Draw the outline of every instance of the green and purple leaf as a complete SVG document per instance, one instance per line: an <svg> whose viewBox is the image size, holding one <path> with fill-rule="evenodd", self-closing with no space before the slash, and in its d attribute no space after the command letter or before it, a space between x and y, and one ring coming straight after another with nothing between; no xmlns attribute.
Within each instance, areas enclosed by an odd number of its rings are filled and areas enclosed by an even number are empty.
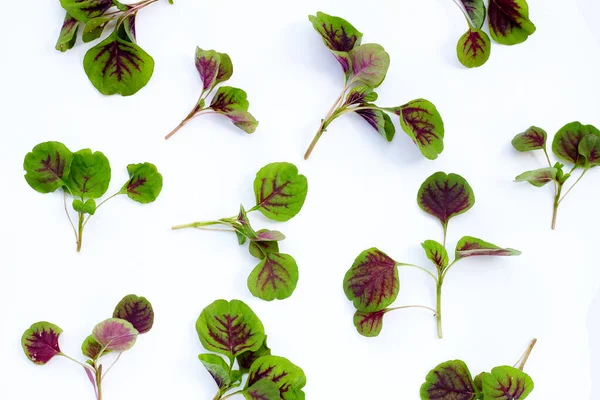
<svg viewBox="0 0 600 400"><path fill-rule="evenodd" d="M105 28L109 22L114 19L110 17L98 17L88 21L85 25L83 32L82 39L84 43L90 42L100 38Z"/></svg>
<svg viewBox="0 0 600 400"><path fill-rule="evenodd" d="M443 245L436 241L432 240L427 240L421 244L425 251L427 258L433 262L439 270L443 270L447 266L449 262L449 257L447 251Z"/></svg>
<svg viewBox="0 0 600 400"><path fill-rule="evenodd" d="M470 20L470 25L477 29L481 29L484 23L486 15L486 9L485 4L483 0L461 0L461 2L464 7L468 17Z"/></svg>
<svg viewBox="0 0 600 400"><path fill-rule="evenodd" d="M279 246L277 241L251 241L249 244L249 251L251 255L261 260L265 258L268 253L279 253ZM257 231L259 235L267 230Z"/></svg>
<svg viewBox="0 0 600 400"><path fill-rule="evenodd" d="M246 388L251 387L258 382L262 380L268 380L275 383L279 390L281 400L304 400L305 395L302 389L306 384L306 378L302 369L285 358L270 355L261 357L253 363L250 369Z"/></svg>
<svg viewBox="0 0 600 400"><path fill-rule="evenodd" d="M204 50L198 47L197 46L195 56L195 64L198 72L203 83L203 90L208 90L215 86L219 71L220 57L219 53L213 50Z"/></svg>
<svg viewBox="0 0 600 400"><path fill-rule="evenodd" d="M271 350L268 346L266 336L264 341L259 349L255 351L247 351L237 356L236 358L241 372L244 373L248 372L250 368L255 361L261 357L271 355Z"/></svg>
<svg viewBox="0 0 600 400"><path fill-rule="evenodd" d="M528 171L521 174L515 178L515 182L528 182L532 185L538 187L542 187L548 183L556 180L557 175L558 171L557 168L551 167L544 168Z"/></svg>
<svg viewBox="0 0 600 400"><path fill-rule="evenodd" d="M129 164L127 168L130 179L122 186L120 193L125 194L131 199L137 202L144 204L154 202L162 190L163 181L163 177L157 170L156 166L150 163L141 163L139 164Z"/></svg>
<svg viewBox="0 0 600 400"><path fill-rule="evenodd" d="M399 292L399 279L395 261L386 254L375 248L371 248L362 252L356 259L344 278L344 291L348 299L353 301L355 308L360 311L367 312L373 312L382 310L394 302Z"/></svg>
<svg viewBox="0 0 600 400"><path fill-rule="evenodd" d="M249 388L242 392L242 393L246 400L281 400L279 386L275 382L265 379L259 381L254 384Z"/></svg>
<svg viewBox="0 0 600 400"><path fill-rule="evenodd" d="M220 389L225 388L229 388L231 383L231 379L229 373L229 366L221 356L213 354L200 354L198 357L201 362L212 377L219 388Z"/></svg>
<svg viewBox="0 0 600 400"><path fill-rule="evenodd" d="M76 42L77 38L77 33L79 29L80 23L78 20L73 17L67 12L55 47L57 51L65 52L73 48Z"/></svg>
<svg viewBox="0 0 600 400"><path fill-rule="evenodd" d="M118 27L117 32L117 36L122 39L128 42L133 43L137 43L136 26L136 22L137 12L130 15L126 18L123 21Z"/></svg>
<svg viewBox="0 0 600 400"><path fill-rule="evenodd" d="M513 138L512 143L513 147L517 150L521 152L526 152L546 148L547 133L542 129L538 127L532 126L524 132L517 135Z"/></svg>
<svg viewBox="0 0 600 400"><path fill-rule="evenodd" d="M427 158L432 160L437 158L444 148L443 140L444 136L444 123L439 113L434 105L426 99L416 99L402 106L391 109L389 111L396 113L400 118L401 127L419 148L422 154Z"/></svg>
<svg viewBox="0 0 600 400"><path fill-rule="evenodd" d="M113 318L119 318L130 322L137 331L141 334L147 333L152 328L154 321L154 312L151 303L144 297L139 297L133 294L124 297L117 305L113 313Z"/></svg>
<svg viewBox="0 0 600 400"><path fill-rule="evenodd" d="M488 7L488 17L490 32L494 40L499 43L507 45L512 45L522 43L531 35L536 31L535 25L530 21L528 5L526 0L490 0Z"/></svg>
<svg viewBox="0 0 600 400"><path fill-rule="evenodd" d="M459 175L455 174L447 174L443 172L437 172L429 177L421 186L418 193L417 202L422 210L438 218L446 229L449 220L453 217L461 214L467 211L474 205L475 199L473 191L467 181Z"/></svg>
<svg viewBox="0 0 600 400"><path fill-rule="evenodd" d="M21 339L21 344L24 352L28 359L34 363L39 365L43 365L47 363L56 356L61 355L61 351L59 345L59 338L62 332L61 328L51 323L42 321L32 324L30 328L25 331Z"/></svg>
<svg viewBox="0 0 600 400"><path fill-rule="evenodd" d="M356 328L359 333L364 336L369 337L375 337L379 335L382 329L383 317L387 313L388 309L384 309L379 311L371 312L356 311L354 315L353 321Z"/></svg>
<svg viewBox="0 0 600 400"><path fill-rule="evenodd" d="M218 113L226 116L231 120L234 125L247 133L252 133L256 130L258 123L254 117L248 112L249 104L246 92L241 89L228 86L221 86L211 101L210 108Z"/></svg>
<svg viewBox="0 0 600 400"><path fill-rule="evenodd" d="M63 144L59 142L45 142L37 145L25 157L23 167L26 172L25 178L28 184L35 190L41 193L48 193L53 192L65 185L65 180L69 176L73 155L69 149Z"/></svg>
<svg viewBox="0 0 600 400"><path fill-rule="evenodd" d="M289 220L299 213L305 201L308 190L308 185L306 177L299 174L296 166L290 163L282 162L278 162L265 165L257 174L254 183L254 189L256 201L255 209L257 209L268 218L280 222L284 222Z"/></svg>
<svg viewBox="0 0 600 400"><path fill-rule="evenodd" d="M482 377L482 389L485 400L522 400L526 398L534 388L534 383L530 376L517 368L506 366L500 366L492 369L491 373L485 373Z"/></svg>
<svg viewBox="0 0 600 400"><path fill-rule="evenodd" d="M455 254L455 260L475 256L517 256L521 254L521 252L517 250L509 248L502 248L493 244L471 236L464 236L457 244Z"/></svg>
<svg viewBox="0 0 600 400"><path fill-rule="evenodd" d="M280 253L267 253L265 257L253 270L249 276L247 282L250 292L255 296L267 301L271 301L276 299L281 300L285 299L291 296L297 286L298 278L298 268L296 263L292 256Z"/></svg>
<svg viewBox="0 0 600 400"><path fill-rule="evenodd" d="M113 0L60 0L61 6L72 16L76 19L86 24L91 19L101 16L113 6Z"/></svg>
<svg viewBox="0 0 600 400"><path fill-rule="evenodd" d="M285 239L285 235L278 231L273 231L264 229L257 232L257 237L256 241L281 241Z"/></svg>
<svg viewBox="0 0 600 400"><path fill-rule="evenodd" d="M352 63L352 82L358 82L374 88L378 87L384 80L388 70L390 62L389 54L385 51L383 47L377 44L370 43L357 46L349 52L349 56Z"/></svg>
<svg viewBox="0 0 600 400"><path fill-rule="evenodd" d="M491 42L488 35L482 30L469 27L469 29L459 40L457 44L457 56L462 65L468 68L475 68L484 65L489 59L491 51Z"/></svg>
<svg viewBox="0 0 600 400"><path fill-rule="evenodd" d="M392 121L387 113L383 111L376 109L362 109L354 111L359 115L381 135L389 142L393 140L395 133L395 127ZM365 104L362 106L368 106L372 104Z"/></svg>
<svg viewBox="0 0 600 400"><path fill-rule="evenodd" d="M139 333L129 321L117 318L110 318L96 325L92 331L92 335L95 340L107 350L118 352L123 352L130 349L135 343Z"/></svg>
<svg viewBox="0 0 600 400"><path fill-rule="evenodd" d="M90 359L95 360L101 356L104 356L112 351L105 349L103 351L103 346L95 339L94 339L93 335L89 335L84 341L81 346L82 354Z"/></svg>
<svg viewBox="0 0 600 400"><path fill-rule="evenodd" d="M572 163L578 166L585 166L585 157L581 157L579 151L579 144L584 137L590 134L600 137L600 131L592 125L584 125L577 121L574 121L566 125L559 130L554 137L552 145L552 149L558 158Z"/></svg>
<svg viewBox="0 0 600 400"><path fill-rule="evenodd" d="M254 240L258 239L258 235L253 229L250 224L246 211L242 205L240 205L240 210L236 221L233 225L233 227L237 234L238 234L240 245L244 244L247 238L248 239Z"/></svg>
<svg viewBox="0 0 600 400"><path fill-rule="evenodd" d="M111 170L109 161L105 155L101 152L93 152L89 149L84 149L73 153L73 158L68 178L66 179L66 183L72 195L93 199L102 197L108 189L111 178Z"/></svg>
<svg viewBox="0 0 600 400"><path fill-rule="evenodd" d="M217 300L202 311L196 323L196 329L200 340L205 349L226 355L230 360L247 351L255 351L259 349L266 338L262 323L252 310L244 303L238 300L227 301L223 300Z"/></svg>
<svg viewBox="0 0 600 400"><path fill-rule="evenodd" d="M372 87L364 85L359 85L350 89L346 97L345 105L357 105L371 102L376 101L378 97L377 93L374 92Z"/></svg>
<svg viewBox="0 0 600 400"><path fill-rule="evenodd" d="M459 360L444 362L428 373L425 383L421 386L420 393L421 400L475 400L476 393L470 371L464 362Z"/></svg>
<svg viewBox="0 0 600 400"><path fill-rule="evenodd" d="M215 81L215 85L226 81L230 79L233 73L233 66L232 61L229 55L225 53L218 53L220 60L218 72Z"/></svg>
<svg viewBox="0 0 600 400"><path fill-rule="evenodd" d="M581 156L585 158L585 166L588 168L594 167L600 165L600 136L593 134L588 134L581 140L578 147L578 151Z"/></svg>

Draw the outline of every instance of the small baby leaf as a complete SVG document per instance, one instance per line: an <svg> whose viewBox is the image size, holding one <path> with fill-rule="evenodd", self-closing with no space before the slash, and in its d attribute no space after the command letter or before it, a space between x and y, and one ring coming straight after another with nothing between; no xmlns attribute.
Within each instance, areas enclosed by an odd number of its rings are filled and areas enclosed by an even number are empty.
<svg viewBox="0 0 600 400"><path fill-rule="evenodd" d="M432 160L437 158L439 154L443 151L444 125L441 117L435 106L427 100L423 99L416 99L404 105L390 110L399 115L400 119L401 127L419 148L422 154L427 158Z"/></svg>
<svg viewBox="0 0 600 400"><path fill-rule="evenodd" d="M112 0L60 0L61 6L71 15L78 20L85 23L94 18L101 16L113 6Z"/></svg>
<svg viewBox="0 0 600 400"><path fill-rule="evenodd" d="M93 330L92 333L93 338L106 349L117 352L123 352L132 348L135 343L139 333L129 321L117 318L110 318L96 325Z"/></svg>
<svg viewBox="0 0 600 400"><path fill-rule="evenodd" d="M422 400L473 400L477 397L470 371L464 362L459 360L444 362L428 373L425 383L421 386L420 395Z"/></svg>
<svg viewBox="0 0 600 400"><path fill-rule="evenodd" d="M544 168L528 171L521 174L515 178L515 182L524 182L526 181L533 185L537 187L541 187L555 180L557 176L558 170L552 166Z"/></svg>
<svg viewBox="0 0 600 400"><path fill-rule="evenodd" d="M542 129L538 127L532 126L524 132L517 135L513 138L512 143L513 147L520 152L524 152L546 148L547 133Z"/></svg>
<svg viewBox="0 0 600 400"><path fill-rule="evenodd" d="M354 111L359 115L366 121L380 134L389 142L393 140L395 133L395 127L388 114L380 110L374 109L362 109L360 110Z"/></svg>
<svg viewBox="0 0 600 400"><path fill-rule="evenodd" d="M581 140L579 144L578 149L579 154L585 158L585 163L586 167L592 167L600 165L600 136L593 134L588 134Z"/></svg>
<svg viewBox="0 0 600 400"><path fill-rule="evenodd" d="M591 134L600 137L600 131L592 125L584 125L576 121L568 124L561 128L555 135L552 145L553 152L561 159L570 162L579 166L583 166L585 163L585 158L581 157L580 156L578 148L581 141L586 135Z"/></svg>
<svg viewBox="0 0 600 400"><path fill-rule="evenodd" d="M72 205L74 210L79 213L94 215L96 210L96 203L94 199L88 199L85 203L78 199L74 199Z"/></svg>
<svg viewBox="0 0 600 400"><path fill-rule="evenodd" d="M150 163L142 163L138 164L129 164L127 168L130 178L128 182L124 184L120 192L122 194L127 194L128 197L133 200L143 204L150 203L156 200L162 189L163 179L162 175L157 170L156 166Z"/></svg>
<svg viewBox="0 0 600 400"><path fill-rule="evenodd" d="M122 39L128 42L133 43L137 43L136 32L136 19L137 13L134 13L125 18L122 23L118 28L117 32L117 36Z"/></svg>
<svg viewBox="0 0 600 400"><path fill-rule="evenodd" d="M289 220L295 216L301 209L305 201L308 190L308 184L305 176L298 174L298 170L296 166L290 163L282 162L278 162L265 165L257 174L254 183L254 189L256 201L256 208L268 218L277 221L284 222Z"/></svg>
<svg viewBox="0 0 600 400"><path fill-rule="evenodd" d="M377 93L374 92L372 87L364 85L359 85L350 89L346 97L345 105L350 105L367 103L371 102L376 101L378 97Z"/></svg>
<svg viewBox="0 0 600 400"><path fill-rule="evenodd" d="M66 183L73 195L88 198L100 198L105 194L109 186L111 175L111 170L109 161L104 154L98 151L93 153L90 149L84 149L73 153L73 158L68 178L66 179Z"/></svg>
<svg viewBox="0 0 600 400"><path fill-rule="evenodd" d="M507 366L500 366L492 369L491 373L485 373L482 377L482 388L485 400L522 400L526 398L534 388L534 383L530 376L519 369Z"/></svg>
<svg viewBox="0 0 600 400"><path fill-rule="evenodd" d="M255 351L247 351L237 356L237 361L241 372L246 373L250 368L254 362L258 359L263 356L271 355L271 350L268 346L266 336L263 343L259 349Z"/></svg>
<svg viewBox="0 0 600 400"><path fill-rule="evenodd" d="M267 253L265 258L256 266L249 276L247 284L250 291L253 295L267 301L271 301L275 299L282 300L291 296L296 287L298 279L298 268L296 262L290 255L278 253Z"/></svg>
<svg viewBox="0 0 600 400"><path fill-rule="evenodd" d="M435 264L439 270L443 270L447 266L449 262L449 257L447 252L444 246L438 242L433 240L428 240L424 242L423 241L422 246L426 253L427 258Z"/></svg>
<svg viewBox="0 0 600 400"><path fill-rule="evenodd" d="M421 186L418 193L417 202L422 210L438 218L444 227L447 227L448 221L453 217L461 214L467 211L473 206L475 199L472 189L466 180L458 174L447 174L443 172L437 172L429 177Z"/></svg>
<svg viewBox="0 0 600 400"><path fill-rule="evenodd" d="M482 30L469 27L469 29L459 40L457 44L457 56L462 65L469 68L479 67L485 64L489 59L491 51L491 42L488 35Z"/></svg>
<svg viewBox="0 0 600 400"><path fill-rule="evenodd" d="M371 312L356 311L353 318L354 324L358 332L362 335L368 337L375 337L379 335L382 329L383 318L385 314L388 310L384 309L379 311Z"/></svg>
<svg viewBox="0 0 600 400"><path fill-rule="evenodd" d="M344 290L346 295L349 300L353 301L355 308L360 311L369 312L379 311L393 303L397 296L399 291L399 279L395 261L386 254L375 248L371 248L362 252L356 259L344 278Z"/></svg>
<svg viewBox="0 0 600 400"><path fill-rule="evenodd" d="M250 368L248 380L246 384L246 388L251 387L256 383L265 379L276 383L280 393L281 400L302 400L306 397L302 389L306 383L306 378L302 369L285 358L270 355L264 356L255 361Z"/></svg>
<svg viewBox="0 0 600 400"><path fill-rule="evenodd" d="M234 125L248 133L253 133L258 125L258 123L251 114L247 111L249 107L249 103L247 100L247 95L245 91L241 89L228 86L221 86L211 101L210 108L219 113L226 116L232 121Z"/></svg>
<svg viewBox="0 0 600 400"><path fill-rule="evenodd" d="M21 339L21 344L25 354L29 360L38 365L43 365L47 363L54 357L61 354L59 343L59 337L63 331L60 327L48 322L38 322L31 325L31 327L25 331Z"/></svg>
<svg viewBox="0 0 600 400"><path fill-rule="evenodd" d="M67 12L61 30L58 40L56 44L56 50L63 52L65 52L73 48L76 42L77 37L77 33L79 29L80 23L78 20L73 17Z"/></svg>
<svg viewBox="0 0 600 400"><path fill-rule="evenodd" d="M217 300L203 310L196 323L196 329L202 345L208 350L223 354L231 359L247 351L257 351L265 340L264 328L260 320L246 304L238 300L233 300L229 302L225 300Z"/></svg>
<svg viewBox="0 0 600 400"><path fill-rule="evenodd" d="M124 297L117 305L113 313L113 318L119 318L130 322L137 331L141 334L147 333L152 328L154 321L154 312L151 303L144 297L139 297L133 294Z"/></svg>
<svg viewBox="0 0 600 400"><path fill-rule="evenodd" d="M388 70L390 62L389 54L385 51L383 47L377 44L370 43L357 46L349 52L349 56L352 63L353 82L359 82L375 88L379 86L384 80Z"/></svg>
<svg viewBox="0 0 600 400"><path fill-rule="evenodd" d="M220 60L218 72L215 81L215 85L226 81L230 79L233 73L233 65L230 56L225 53L218 53Z"/></svg>
<svg viewBox="0 0 600 400"><path fill-rule="evenodd" d="M216 383L219 388L228 388L231 383L231 379L229 373L229 366L221 356L213 354L200 354L198 357L199 359L210 374Z"/></svg>
<svg viewBox="0 0 600 400"><path fill-rule="evenodd" d="M103 346L95 339L94 339L93 335L89 335L84 341L81 348L82 354L90 359L95 360L100 356L104 356L112 351L106 349L105 348L103 352Z"/></svg>
<svg viewBox="0 0 600 400"><path fill-rule="evenodd" d="M26 172L25 178L28 184L35 190L41 193L50 193L65 185L65 181L70 172L70 166L72 161L73 155L65 145L59 142L45 142L37 145L25 157L23 167Z"/></svg>
<svg viewBox="0 0 600 400"><path fill-rule="evenodd" d="M259 381L254 384L249 388L242 392L242 393L247 400L280 400L280 391L278 386L275 382L265 379Z"/></svg>
<svg viewBox="0 0 600 400"><path fill-rule="evenodd" d="M257 233L257 237L256 241L281 241L285 239L285 235L278 231L273 231L264 229L258 232Z"/></svg>
<svg viewBox="0 0 600 400"><path fill-rule="evenodd" d="M512 45L522 43L531 35L536 31L536 27L529 19L529 12L528 5L526 0L491 0L488 6L489 26L492 37L496 42L507 45Z"/></svg>
<svg viewBox="0 0 600 400"><path fill-rule="evenodd" d="M106 26L113 19L109 17L98 17L90 20L86 23L83 32L82 39L84 43L90 42L100 38Z"/></svg>
<svg viewBox="0 0 600 400"><path fill-rule="evenodd" d="M208 90L216 85L217 76L219 72L220 60L220 54L213 50L202 50L200 47L196 47L195 64L203 84L203 90Z"/></svg>
<svg viewBox="0 0 600 400"><path fill-rule="evenodd" d="M240 205L240 210L236 221L238 222L233 224L233 227L238 235L240 244L241 245L245 243L246 239L252 239L250 240L258 239L258 235L253 229L250 224L246 211L242 205Z"/></svg>
<svg viewBox="0 0 600 400"><path fill-rule="evenodd" d="M461 0L461 2L464 6L471 23L473 27L477 29L481 29L484 23L486 15L486 9L485 4L483 0Z"/></svg>
<svg viewBox="0 0 600 400"><path fill-rule="evenodd" d="M251 241L249 245L249 251L251 255L261 260L265 258L268 253L279 253L279 247L278 242L274 241ZM260 235L261 230L256 233Z"/></svg>
<svg viewBox="0 0 600 400"><path fill-rule="evenodd" d="M501 248L495 245L474 237L468 236L464 236L457 244L455 254L455 258L458 259L474 256L517 256L521 254L521 252L517 250L509 248Z"/></svg>

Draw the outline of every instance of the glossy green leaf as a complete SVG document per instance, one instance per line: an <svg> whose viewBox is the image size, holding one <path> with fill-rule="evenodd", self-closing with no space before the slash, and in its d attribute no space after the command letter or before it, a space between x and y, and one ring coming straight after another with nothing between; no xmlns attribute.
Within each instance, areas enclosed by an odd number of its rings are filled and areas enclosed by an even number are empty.
<svg viewBox="0 0 600 400"><path fill-rule="evenodd" d="M447 227L448 222L451 218L466 212L474 205L475 199L473 191L467 181L459 175L455 174L447 174L443 172L437 172L426 179L419 189L417 200L420 208L424 211L438 218L444 227Z"/></svg>
<svg viewBox="0 0 600 400"><path fill-rule="evenodd" d="M277 162L266 165L257 174L254 183L254 189L256 201L256 208L268 218L280 222L288 221L300 212L306 198L308 190L308 185L306 177L299 174L296 166L290 163L282 162Z"/></svg>
<svg viewBox="0 0 600 400"><path fill-rule="evenodd" d="M25 331L21 339L21 344L24 352L28 359L34 363L39 365L43 365L47 363L56 356L62 355L59 344L59 338L63 331L61 328L51 323L42 321L32 324L30 328Z"/></svg>
<svg viewBox="0 0 600 400"><path fill-rule="evenodd" d="M73 48L76 42L77 38L77 34L81 23L67 12L55 47L57 51L65 52Z"/></svg>
<svg viewBox="0 0 600 400"><path fill-rule="evenodd" d="M490 32L494 40L499 43L507 45L512 45L522 43L531 35L536 31L536 28L529 18L529 8L526 0L490 0L488 7L488 17Z"/></svg>
<svg viewBox="0 0 600 400"><path fill-rule="evenodd" d="M468 68L473 68L483 66L488 60L491 53L491 42L488 35L484 31L470 27L468 31L460 38L457 44L457 56L462 65Z"/></svg>
<svg viewBox="0 0 600 400"><path fill-rule="evenodd" d="M545 149L546 147L547 133L542 129L538 127L532 126L524 132L517 135L513 138L512 143L513 147L517 150L521 152L534 151L532 150Z"/></svg>
<svg viewBox="0 0 600 400"><path fill-rule="evenodd" d="M517 256L521 254L521 252L517 250L509 248L502 248L474 237L468 236L464 236L457 244L455 254L455 258L456 260L473 256Z"/></svg>
<svg viewBox="0 0 600 400"><path fill-rule="evenodd" d="M491 373L485 373L482 377L482 388L485 400L522 400L528 397L528 396L534 388L534 383L530 376L517 368L506 366L500 366L492 369Z"/></svg>
<svg viewBox="0 0 600 400"><path fill-rule="evenodd" d="M306 378L302 369L283 357L271 356L263 356L254 362L250 368L248 380L246 384L246 388L251 387L258 382L265 379L275 382L279 388L281 400L305 400L305 393L301 390L306 384Z"/></svg>
<svg viewBox="0 0 600 400"><path fill-rule="evenodd" d="M111 170L109 161L105 155L99 151L93 152L89 149L84 149L73 153L73 158L68 178L66 179L66 183L73 195L88 198L100 198L107 192L111 178Z"/></svg>
<svg viewBox="0 0 600 400"><path fill-rule="evenodd" d="M243 396L248 400L281 400L279 386L274 382L270 380L264 379L255 383L249 388L242 392Z"/></svg>
<svg viewBox="0 0 600 400"><path fill-rule="evenodd" d="M35 190L41 193L50 193L65 185L65 181L69 174L73 155L69 149L63 144L59 142L46 142L36 145L25 157L23 167L26 172L25 178L28 184Z"/></svg>
<svg viewBox="0 0 600 400"><path fill-rule="evenodd" d="M371 312L356 311L353 319L354 325L359 333L364 336L369 337L375 337L379 335L382 329L383 319L384 315L388 312L387 308L379 311Z"/></svg>
<svg viewBox="0 0 600 400"><path fill-rule="evenodd" d="M426 382L421 386L420 393L421 400L473 400L477 397L470 371L464 362L459 360L454 360L443 363L434 368L426 377Z"/></svg>
<svg viewBox="0 0 600 400"><path fill-rule="evenodd" d="M271 350L267 344L267 339L266 337L259 349L255 351L247 351L237 356L236 358L241 372L244 373L248 372L253 363L259 358L264 356L271 355Z"/></svg>
<svg viewBox="0 0 600 400"><path fill-rule="evenodd" d="M422 154L427 158L432 160L437 158L444 148L443 140L445 131L444 124L440 115L435 106L427 100L423 99L418 99L401 106L389 110L399 115L400 119L401 127L419 148Z"/></svg>
<svg viewBox="0 0 600 400"><path fill-rule="evenodd" d="M547 167L543 168L529 171L523 173L519 175L515 178L515 182L528 182L534 186L539 187L545 186L546 184L555 180L557 176L558 170L553 167Z"/></svg>
<svg viewBox="0 0 600 400"><path fill-rule="evenodd" d="M425 251L427 258L435 264L439 270L443 270L447 266L449 262L449 257L447 251L442 244L436 241L432 240L427 240L421 244Z"/></svg>
<svg viewBox="0 0 600 400"><path fill-rule="evenodd" d="M600 131L592 125L584 125L576 121L567 124L558 131L554 137L552 145L552 149L556 156L565 161L581 166L585 166L585 158L580 156L579 149L579 144L584 137L590 134L600 137Z"/></svg>
<svg viewBox="0 0 600 400"><path fill-rule="evenodd" d="M377 88L382 83L386 76L390 62L389 54L385 51L383 47L377 44L370 43L357 46L350 51L349 55L352 65L352 82L359 82L371 87Z"/></svg>
<svg viewBox="0 0 600 400"><path fill-rule="evenodd" d="M285 299L291 296L295 289L298 281L298 268L296 262L290 255L279 253L267 253L265 258L256 266L249 276L247 282L250 292L255 296L267 301L271 301L276 299L281 300Z"/></svg>
<svg viewBox="0 0 600 400"><path fill-rule="evenodd" d="M589 168L594 167L600 165L600 136L593 134L589 134L584 136L580 142L578 147L578 151L581 156L585 158L585 166Z"/></svg>
<svg viewBox="0 0 600 400"><path fill-rule="evenodd" d="M162 189L163 181L163 177L157 170L156 166L150 163L141 163L139 164L129 164L127 168L130 179L121 189L120 194L126 194L131 199L143 204L150 203L156 200Z"/></svg>
<svg viewBox="0 0 600 400"><path fill-rule="evenodd" d="M229 373L229 366L221 356L213 354L200 354L198 357L199 359L210 374L214 380L217 385L220 389L229 387L231 383L231 379Z"/></svg>

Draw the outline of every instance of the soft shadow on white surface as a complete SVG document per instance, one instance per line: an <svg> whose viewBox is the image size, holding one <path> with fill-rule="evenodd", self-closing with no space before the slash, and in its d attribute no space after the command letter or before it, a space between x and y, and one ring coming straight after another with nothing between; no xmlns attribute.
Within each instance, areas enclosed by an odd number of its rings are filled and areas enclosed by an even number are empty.
<svg viewBox="0 0 600 400"><path fill-rule="evenodd" d="M588 327L590 338L590 347L592 358L592 368L591 373L593 386L592 387L592 393L591 400L600 399L600 320L600 291L591 306L588 318Z"/></svg>

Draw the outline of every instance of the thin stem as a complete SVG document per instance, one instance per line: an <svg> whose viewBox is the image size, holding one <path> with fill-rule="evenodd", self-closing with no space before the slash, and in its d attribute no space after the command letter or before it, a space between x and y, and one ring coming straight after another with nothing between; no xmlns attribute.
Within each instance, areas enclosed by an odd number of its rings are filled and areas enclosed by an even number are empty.
<svg viewBox="0 0 600 400"><path fill-rule="evenodd" d="M216 113L216 112L206 109L198 109L198 106L196 105L193 110L189 113L187 117L179 123L180 124L167 135L165 136L165 140L167 140L171 137L176 133L191 120L198 116L207 114Z"/></svg>
<svg viewBox="0 0 600 400"><path fill-rule="evenodd" d="M98 400L102 400L102 365L99 365L96 369L96 376L97 394L97 398Z"/></svg>
<svg viewBox="0 0 600 400"><path fill-rule="evenodd" d="M579 177L567 191L564 195L558 202L559 205L571 191L580 181L589 169L587 166Z"/></svg>
<svg viewBox="0 0 600 400"><path fill-rule="evenodd" d="M228 225L228 224L222 221L206 221L202 222L195 222L187 224L172 226L171 230L176 230L190 228L196 228L200 229L203 227L215 225Z"/></svg>
<svg viewBox="0 0 600 400"><path fill-rule="evenodd" d="M66 191L63 190L63 195L64 193L63 199L65 212L72 227L76 239L76 241L78 237L77 235L77 231L74 224L72 219L69 213L67 208L67 204L66 199L67 199L67 195Z"/></svg>
<svg viewBox="0 0 600 400"><path fill-rule="evenodd" d="M547 151L545 146L544 145L543 150L544 153L549 166L550 167L552 168L552 164Z"/></svg>
<svg viewBox="0 0 600 400"><path fill-rule="evenodd" d="M421 308L426 309L434 313L435 316L436 314L436 310L430 307L419 305L406 305L408 306L403 306L395 307L387 309L387 312L397 310L409 308Z"/></svg>
<svg viewBox="0 0 600 400"><path fill-rule="evenodd" d="M118 192L103 200L101 203L97 205L95 213L103 204L104 204L115 197L123 193L119 192ZM84 229L85 227L92 215L90 215L92 214L88 215L83 224Z"/></svg>
<svg viewBox="0 0 600 400"><path fill-rule="evenodd" d="M443 225L443 247L446 247L447 231L447 227L448 229L447 223Z"/></svg>
<svg viewBox="0 0 600 400"><path fill-rule="evenodd" d="M563 186L563 183L559 183L558 186L555 197L553 208L553 214L551 228L554 230L556 226L557 218L558 207L560 203L560 198Z"/></svg>
<svg viewBox="0 0 600 400"><path fill-rule="evenodd" d="M528 347L525 352L517 362L515 366L520 363L519 367L518 367L522 372L524 368L533 349L537 342L537 339L534 338Z"/></svg>
<svg viewBox="0 0 600 400"><path fill-rule="evenodd" d="M60 353L60 355L73 362L81 366L86 369L91 370L89 371L95 372L94 367L93 369L90 365L80 362L77 360L63 353Z"/></svg>
<svg viewBox="0 0 600 400"><path fill-rule="evenodd" d="M81 211L79 214L78 212L78 221L79 221L78 225L77 246L77 252L81 252L83 234L84 224L84 215Z"/></svg>
<svg viewBox="0 0 600 400"><path fill-rule="evenodd" d="M436 276L428 270L422 267L416 265L410 264L400 263L396 263L396 266L401 267L411 267L419 269L425 272L429 275L437 282L438 280Z"/></svg>
<svg viewBox="0 0 600 400"><path fill-rule="evenodd" d="M455 259L444 269L442 274L441 275L441 279L440 277L439 281L443 281L445 278L447 274L450 269L458 260L459 259Z"/></svg>
<svg viewBox="0 0 600 400"><path fill-rule="evenodd" d="M102 379L104 379L108 373L119 360L121 356L124 353L119 353L119 354L113 362L109 367L104 373L102 376Z"/></svg>
<svg viewBox="0 0 600 400"><path fill-rule="evenodd" d="M436 314L437 326L438 336L441 340L443 338L442 319L441 305L442 287L443 280L441 279L440 279L437 285L436 296Z"/></svg>

